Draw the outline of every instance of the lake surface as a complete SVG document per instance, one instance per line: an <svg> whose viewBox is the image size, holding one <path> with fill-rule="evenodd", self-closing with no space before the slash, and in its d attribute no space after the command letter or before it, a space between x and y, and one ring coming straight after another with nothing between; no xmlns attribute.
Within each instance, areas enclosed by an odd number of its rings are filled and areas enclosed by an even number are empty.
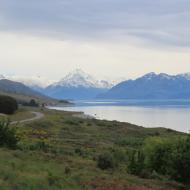
<svg viewBox="0 0 190 190"><path fill-rule="evenodd" d="M76 101L74 106L64 107L51 107L54 109L68 111L81 111L88 115L94 116L98 119L115 120L123 122L127 122L138 125L146 127L161 127L170 128L179 131L185 132L189 132L190 128L190 100L142 100L118 100L100 101L89 100L87 101Z"/></svg>

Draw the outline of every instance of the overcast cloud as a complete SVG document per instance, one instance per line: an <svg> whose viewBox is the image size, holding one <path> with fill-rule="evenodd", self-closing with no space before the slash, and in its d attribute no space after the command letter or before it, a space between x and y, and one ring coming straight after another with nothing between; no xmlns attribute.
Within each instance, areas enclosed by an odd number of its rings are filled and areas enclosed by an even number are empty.
<svg viewBox="0 0 190 190"><path fill-rule="evenodd" d="M189 36L190 30L190 2L187 0L160 0L156 1L148 0L97 0L93 1L87 0L34 0L30 1L22 0L0 0L0 30L23 31L41 35L42 34L50 35L56 37L58 36L64 39L68 37L83 38L108 37L107 34L120 36L124 38L129 35L134 36L157 43L162 43L167 45L182 46L190 46L190 40Z"/></svg>
<svg viewBox="0 0 190 190"><path fill-rule="evenodd" d="M78 66L83 68L92 73L95 67L91 65L95 64L97 69L103 68L102 75L110 62L112 68L116 64L121 67L121 71L117 70L118 75L124 75L124 70L130 67L130 71L126 71L126 75L133 76L153 70L158 72L163 71L174 73L178 71L186 71L190 70L190 66L188 64L190 60L190 56L188 56L190 45L190 4L189 0L160 0L156 1L150 0L52 0L34 0L30 1L24 0L0 0L0 35L1 39L7 39L7 46L9 50L14 46L20 48L20 52L11 59L8 52L3 53L9 57L0 58L0 62L4 61L8 65L14 62L19 68L19 63L22 64L21 52L28 55L28 60L24 59L25 64L34 61L38 64L45 60L47 61L43 64L52 65L48 60L53 60L57 67L66 67L67 64L70 71L74 67ZM44 48L48 39L52 46L57 50L49 48L50 59L41 53L41 56L32 53L37 45L39 51ZM154 67L150 66L150 62L155 62L152 58L155 53L158 56L156 61L161 65ZM149 56L142 53L140 58L136 58L137 53L146 51ZM141 63L145 68L143 72L137 69ZM177 69L170 70L171 61ZM23 48L31 43L34 45L29 48ZM6 44L0 44L0 50L5 51L2 47ZM65 57L63 51L70 51ZM60 52L59 59L56 59L57 52ZM81 58L74 60L73 56L77 57L76 54ZM9 67L5 67L5 71L8 72ZM121 51L115 51L114 46ZM75 52L81 52L80 56ZM111 71L106 75L112 75ZM135 57L128 57L132 54ZM176 60L172 59L177 56ZM59 73L60 78L62 73Z"/></svg>

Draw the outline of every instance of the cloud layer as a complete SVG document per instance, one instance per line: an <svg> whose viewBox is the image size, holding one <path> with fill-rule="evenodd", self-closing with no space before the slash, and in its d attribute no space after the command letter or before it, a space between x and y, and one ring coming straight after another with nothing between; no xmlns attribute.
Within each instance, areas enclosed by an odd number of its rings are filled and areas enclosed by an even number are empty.
<svg viewBox="0 0 190 190"><path fill-rule="evenodd" d="M189 23L190 17L190 2L187 0L161 0L157 1L147 0L97 0L93 1L85 0L34 0L30 1L22 0L0 0L0 30L20 31L40 35L45 35L53 37L58 37L62 39L74 38L81 39L114 38L126 39L130 37L138 38L146 43L152 43L160 45L179 46L179 47L190 46L190 37L189 39L190 27Z"/></svg>
<svg viewBox="0 0 190 190"><path fill-rule="evenodd" d="M76 68L81 68L90 73L100 77L104 76L132 78L151 71L160 72L165 72L173 74L190 71L190 40L189 36L190 30L190 4L189 0L160 0L158 1L148 0L57 0L0 0L0 55L1 74L22 75L42 75L46 77L58 79L63 77L66 73Z"/></svg>

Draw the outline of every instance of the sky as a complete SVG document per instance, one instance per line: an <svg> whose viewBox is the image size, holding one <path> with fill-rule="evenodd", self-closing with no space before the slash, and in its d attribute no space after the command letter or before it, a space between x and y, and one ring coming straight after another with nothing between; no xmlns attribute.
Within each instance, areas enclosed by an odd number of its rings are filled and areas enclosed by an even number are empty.
<svg viewBox="0 0 190 190"><path fill-rule="evenodd" d="M179 73L190 72L190 0L160 0L156 1L150 0L97 0L93 1L89 0L34 0L30 1L22 0L0 0L0 58L1 74L9 75L32 76L41 76L53 79L63 78L67 73L77 68L79 68L99 78L107 77L114 78L134 78L149 72L175 74Z"/></svg>

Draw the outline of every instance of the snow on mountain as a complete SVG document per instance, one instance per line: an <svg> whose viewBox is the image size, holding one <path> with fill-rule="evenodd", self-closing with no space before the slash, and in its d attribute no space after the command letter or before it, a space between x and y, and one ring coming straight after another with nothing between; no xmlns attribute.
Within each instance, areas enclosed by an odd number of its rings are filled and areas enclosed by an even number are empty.
<svg viewBox="0 0 190 190"><path fill-rule="evenodd" d="M6 78L2 75L0 75L0 80L4 79Z"/></svg>
<svg viewBox="0 0 190 190"><path fill-rule="evenodd" d="M187 80L190 80L190 72L186 73L184 73L176 75L177 77L181 77Z"/></svg>
<svg viewBox="0 0 190 190"><path fill-rule="evenodd" d="M164 73L156 74L155 72L151 72L149 73L148 73L141 77L139 78L141 79L152 80L150 79L157 78L164 79L173 80L178 76L183 76L181 75L171 75Z"/></svg>
<svg viewBox="0 0 190 190"><path fill-rule="evenodd" d="M173 80L175 77L176 76L169 75L165 73L161 73L157 76L164 79L172 80L171 79Z"/></svg>
<svg viewBox="0 0 190 190"><path fill-rule="evenodd" d="M23 83L24 84L29 87L42 93L45 92L46 88L49 87L53 87L78 88L83 87L81 88L92 89L90 88L97 89L109 89L123 81L126 81L126 78L119 78L114 80L108 77L103 78L105 79L99 80L83 71L79 69L77 69L68 74L61 80L57 82L52 80L50 80L44 77L36 76L30 77L10 76L0 75L0 80L5 79ZM180 79L183 80L190 80L190 73L184 73L176 75L170 75L163 73L157 74L153 72L151 72L137 79L140 80L146 80L146 81L159 79L160 80L172 80L172 81Z"/></svg>
<svg viewBox="0 0 190 190"><path fill-rule="evenodd" d="M120 82L124 80L123 78L115 79L117 80L112 80L107 78L100 80L99 80L83 71L80 69L76 69L65 76L62 80L58 81L58 82L54 80L50 80L44 77L36 76L29 77L21 76L6 76L5 78L13 81L20 82L26 85L27 86L32 88L36 90L37 89L38 91L38 88L43 89L44 89L49 86L56 87L54 86L67 87L79 87L92 88L96 88L109 89ZM1 79L1 75L0 77Z"/></svg>
<svg viewBox="0 0 190 190"><path fill-rule="evenodd" d="M139 78L142 79L150 80L154 77L157 76L156 73L152 72L148 73L141 77Z"/></svg>
<svg viewBox="0 0 190 190"><path fill-rule="evenodd" d="M100 80L98 86L101 88L105 88L106 89L107 88L108 89L114 86L114 84L105 80Z"/></svg>
<svg viewBox="0 0 190 190"><path fill-rule="evenodd" d="M5 77L8 79L13 81L20 82L24 84L29 87L34 88L34 87L45 88L49 85L53 83L51 82L55 82L50 80L49 80L43 77L38 76L34 77L36 76L28 77L12 76L8 77Z"/></svg>
<svg viewBox="0 0 190 190"><path fill-rule="evenodd" d="M114 85L104 80L98 80L94 77L90 75L79 69L77 69L72 72L71 72L67 75L61 80L60 81L53 84L53 86L71 87L77 87L94 88L110 88Z"/></svg>

